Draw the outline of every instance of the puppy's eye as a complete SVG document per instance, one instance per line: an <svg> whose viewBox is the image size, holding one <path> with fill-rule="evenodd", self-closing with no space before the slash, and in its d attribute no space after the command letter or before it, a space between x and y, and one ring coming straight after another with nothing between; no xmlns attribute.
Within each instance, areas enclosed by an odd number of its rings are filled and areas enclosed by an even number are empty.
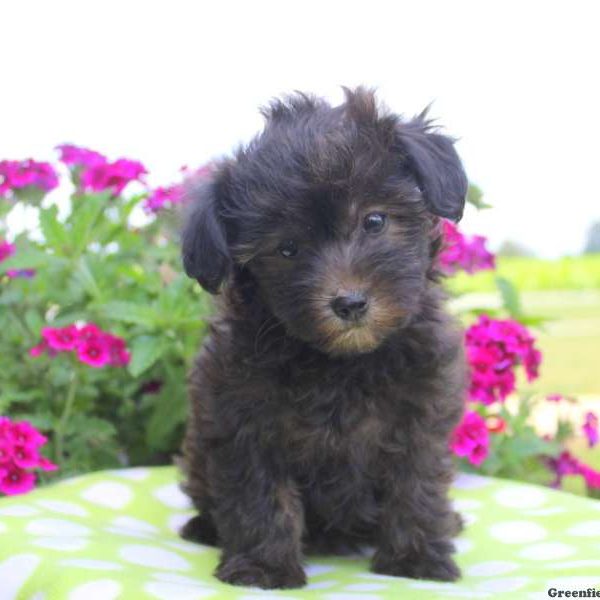
<svg viewBox="0 0 600 600"><path fill-rule="evenodd" d="M298 249L296 243L292 240L285 240L279 244L278 249L281 255L287 258L293 258L298 253Z"/></svg>
<svg viewBox="0 0 600 600"><path fill-rule="evenodd" d="M387 216L382 213L375 212L369 214L365 216L363 223L363 227L364 231L370 234L375 234L379 233L384 229L386 222Z"/></svg>

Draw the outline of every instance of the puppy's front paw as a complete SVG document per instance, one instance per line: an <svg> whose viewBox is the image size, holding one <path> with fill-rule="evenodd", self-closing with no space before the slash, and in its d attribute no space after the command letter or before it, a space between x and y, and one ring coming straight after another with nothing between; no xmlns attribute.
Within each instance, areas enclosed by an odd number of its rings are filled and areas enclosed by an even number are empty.
<svg viewBox="0 0 600 600"><path fill-rule="evenodd" d="M234 585L259 587L264 589L291 588L303 587L306 583L306 577L302 567L298 564L270 566L247 555L238 554L228 557L223 557L215 573L216 577L222 581Z"/></svg>
<svg viewBox="0 0 600 600"><path fill-rule="evenodd" d="M417 579L425 579L443 581L455 581L460 578L461 573L458 567L452 558L446 555L444 556L423 554L419 555L407 555L400 558L382 553L379 551L373 556L372 571L380 574Z"/></svg>

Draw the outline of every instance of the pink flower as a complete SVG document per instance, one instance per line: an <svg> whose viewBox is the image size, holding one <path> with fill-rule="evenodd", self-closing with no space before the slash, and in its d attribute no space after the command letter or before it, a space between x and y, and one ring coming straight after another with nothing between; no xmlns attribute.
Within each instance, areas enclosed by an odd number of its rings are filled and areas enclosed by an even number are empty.
<svg viewBox="0 0 600 600"><path fill-rule="evenodd" d="M587 439L589 447L594 447L598 443L599 439L598 417L592 412L586 412L584 423L582 427L583 432Z"/></svg>
<svg viewBox="0 0 600 600"><path fill-rule="evenodd" d="M58 176L53 167L48 162L38 162L31 159L15 161L4 160L0 162L0 197L8 197L16 191L32 187L36 187L46 192L50 191L58 186Z"/></svg>
<svg viewBox="0 0 600 600"><path fill-rule="evenodd" d="M119 195L128 184L133 181L142 181L142 176L147 172L144 166L139 162L126 159L120 159L111 163L110 162L95 164L84 169L81 174L81 186L86 191L98 192L106 190L110 190L113 195Z"/></svg>
<svg viewBox="0 0 600 600"><path fill-rule="evenodd" d="M35 487L36 478L34 474L18 467L13 463L9 463L3 470L3 475L0 481L0 493L3 493L7 495L15 495L27 493Z"/></svg>
<svg viewBox="0 0 600 600"><path fill-rule="evenodd" d="M466 457L472 465L479 466L485 460L489 452L489 433L484 419L477 413L473 411L467 411L464 416L462 421L453 433L450 443L450 447L454 454L461 457Z"/></svg>
<svg viewBox="0 0 600 600"><path fill-rule="evenodd" d="M478 321L467 330L465 339L467 350L467 357L471 373L471 381L469 396L471 400L491 404L496 401L504 401L507 396L515 390L515 367L522 364L529 382L538 377L538 371L541 360L541 353L535 346L535 339L523 325L513 320L497 320L481 314Z"/></svg>
<svg viewBox="0 0 600 600"><path fill-rule="evenodd" d="M14 245L5 240L0 238L0 262L5 260L14 254L15 250L16 249Z"/></svg>
<svg viewBox="0 0 600 600"><path fill-rule="evenodd" d="M29 350L30 356L37 357L46 352L51 356L59 352L73 351L80 361L95 368L103 367L108 365L120 367L125 366L130 362L130 354L127 349L125 340L117 336L104 331L95 324L91 323L80 327L72 325L62 328L52 328L48 327L42 329L42 342Z"/></svg>
<svg viewBox="0 0 600 600"><path fill-rule="evenodd" d="M563 400L564 398L562 394L554 393L546 396L546 400L550 402L555 402L557 403Z"/></svg>
<svg viewBox="0 0 600 600"><path fill-rule="evenodd" d="M59 468L39 453L39 449L47 442L47 438L27 421L14 422L5 417L0 417L0 493L11 495L29 492L34 487L36 479L33 469L54 470Z"/></svg>
<svg viewBox="0 0 600 600"><path fill-rule="evenodd" d="M183 186L177 184L167 187L159 187L152 191L144 203L144 210L148 213L156 213L166 207L170 207L181 203L185 195Z"/></svg>
<svg viewBox="0 0 600 600"><path fill-rule="evenodd" d="M450 275L461 269L470 274L483 270L491 269L495 269L495 258L493 254L489 252L485 246L486 242L486 238L482 236L473 236L469 238L462 234L453 223L444 219L442 223L445 246L439 257L440 267L444 273Z"/></svg>
<svg viewBox="0 0 600 600"><path fill-rule="evenodd" d="M42 329L42 336L49 348L59 351L71 351L76 347L79 336L79 331L75 325L70 325L63 328L51 328L47 327Z"/></svg>
<svg viewBox="0 0 600 600"><path fill-rule="evenodd" d="M600 472L580 461L567 451L563 451L557 458L551 457L546 459L547 466L555 473L555 479L550 485L553 487L560 487L563 477L569 475L579 475L583 477L588 487L592 489L600 489Z"/></svg>
<svg viewBox="0 0 600 600"><path fill-rule="evenodd" d="M85 148L69 144L57 145L57 149L60 153L60 161L70 167L90 167L106 163L107 161L106 157L95 151Z"/></svg>
<svg viewBox="0 0 600 600"><path fill-rule="evenodd" d="M130 353L127 351L125 341L120 337L109 334L105 334L104 341L107 346L110 357L110 361L113 366L126 366L130 361Z"/></svg>
<svg viewBox="0 0 600 600"><path fill-rule="evenodd" d="M77 356L80 361L95 368L99 368L108 365L110 362L110 354L107 346L101 338L90 339L78 345L77 350Z"/></svg>

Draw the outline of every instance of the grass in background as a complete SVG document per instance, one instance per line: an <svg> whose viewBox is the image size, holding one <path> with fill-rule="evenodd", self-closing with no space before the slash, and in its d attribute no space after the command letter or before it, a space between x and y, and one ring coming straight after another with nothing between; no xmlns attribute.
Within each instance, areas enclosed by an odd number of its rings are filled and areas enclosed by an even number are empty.
<svg viewBox="0 0 600 600"><path fill-rule="evenodd" d="M536 393L593 394L600 396L600 254L577 257L570 257L554 260L514 257L498 257L496 272L481 272L472 276L461 273L449 280L450 291L461 295L455 301L456 307L498 308L500 301L495 282L497 275L510 280L520 292L522 308L525 314L544 318L545 322L534 330L544 357L540 377L528 388Z"/></svg>
<svg viewBox="0 0 600 600"><path fill-rule="evenodd" d="M451 291L462 294L476 292L496 292L495 278L499 276L508 279L521 291L564 290L600 290L600 254L575 257L566 257L555 260L519 257L498 257L496 271L485 271L472 275L460 273L453 277L449 283Z"/></svg>

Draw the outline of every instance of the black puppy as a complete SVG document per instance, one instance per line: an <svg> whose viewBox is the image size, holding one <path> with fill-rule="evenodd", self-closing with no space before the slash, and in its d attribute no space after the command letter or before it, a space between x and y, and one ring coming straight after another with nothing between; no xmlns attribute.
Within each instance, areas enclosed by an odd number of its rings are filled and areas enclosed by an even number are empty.
<svg viewBox="0 0 600 600"><path fill-rule="evenodd" d="M183 449L185 488L199 512L183 529L183 537L223 547L216 577L233 584L276 588L301 587L306 581L302 566L303 551L338 552L370 544L376 547L371 568L380 574L454 581L460 573L451 556L460 521L446 498L453 473L447 438L463 412L465 375L461 332L441 307L444 300L435 260L441 245L440 217L460 219L468 183L451 140L437 133L423 115L407 122L379 107L371 90L346 90L346 102L337 107L301 93L273 103L264 113L267 126L252 142L216 167L211 179L196 192L183 234L183 261L186 272L211 293L220 292L217 313L191 375L189 423Z"/></svg>

